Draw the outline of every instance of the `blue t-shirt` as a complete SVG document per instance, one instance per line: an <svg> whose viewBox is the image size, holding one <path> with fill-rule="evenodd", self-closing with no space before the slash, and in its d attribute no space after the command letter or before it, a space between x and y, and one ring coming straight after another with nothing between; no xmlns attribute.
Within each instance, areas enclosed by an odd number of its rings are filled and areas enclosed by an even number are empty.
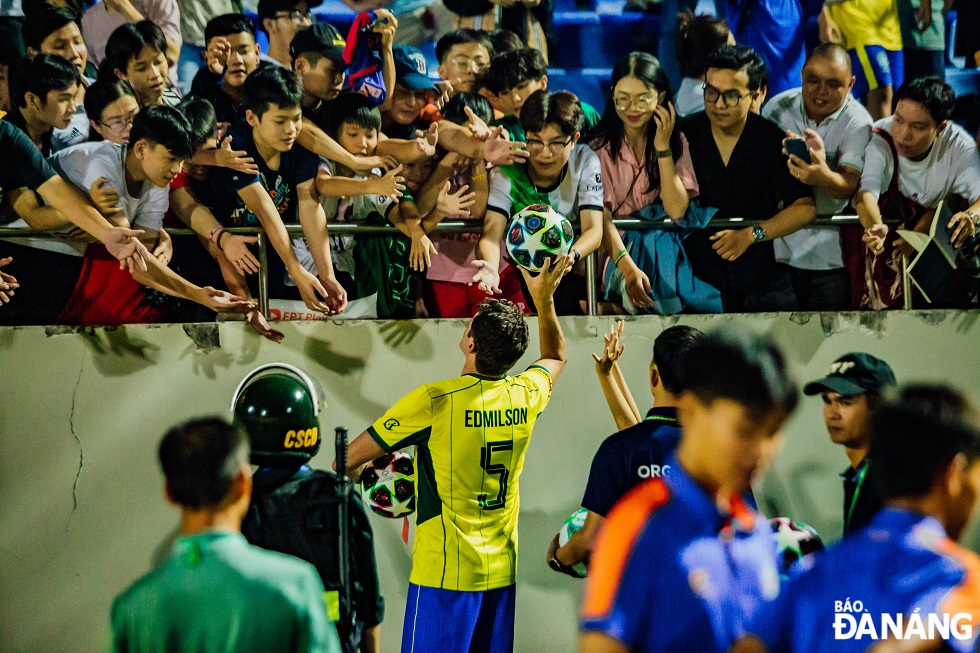
<svg viewBox="0 0 980 653"><path fill-rule="evenodd" d="M258 218L247 208L237 192L257 182L261 183L268 192L278 210L284 224L298 223L296 186L316 177L319 167L319 157L295 143L290 150L281 153L278 171L271 169L256 148L251 127L245 123L233 127L230 131L232 138L231 146L233 150L245 150L258 166L260 171L258 175L250 175L229 168L213 167L206 182L191 182L197 198L211 209L216 219L225 227L259 226Z"/></svg>
<svg viewBox="0 0 980 653"><path fill-rule="evenodd" d="M765 642L771 652L812 651L863 652L878 640L894 636L893 624L901 618L903 635L915 622L910 619L917 613L928 635L929 622L947 613L948 648L963 653L973 652L980 634L980 557L950 541L936 518L894 508L884 508L878 512L867 526L826 550L809 571L789 581L778 600L760 610L750 625L749 631ZM882 636L886 619L890 622L887 636Z"/></svg>
<svg viewBox="0 0 980 653"><path fill-rule="evenodd" d="M604 517L628 490L650 478L657 478L665 473L664 462L668 454L676 448L680 438L675 408L652 408L642 422L610 436L603 441L593 459L585 493L581 505L588 510Z"/></svg>
<svg viewBox="0 0 980 653"><path fill-rule="evenodd" d="M788 89L799 87L802 69L806 56L804 33L806 17L800 0L727 0L726 20L738 44L750 46L757 51L768 66L769 98Z"/></svg>
<svg viewBox="0 0 980 653"><path fill-rule="evenodd" d="M779 580L775 564L775 546L768 521L739 499L732 501L730 516L720 513L713 498L691 479L672 453L665 460L671 468L664 478L652 479L634 488L610 512L592 556L580 624L582 631L599 631L623 643L633 652L723 653L735 639L744 634L746 625L764 602L773 600L779 592Z"/></svg>

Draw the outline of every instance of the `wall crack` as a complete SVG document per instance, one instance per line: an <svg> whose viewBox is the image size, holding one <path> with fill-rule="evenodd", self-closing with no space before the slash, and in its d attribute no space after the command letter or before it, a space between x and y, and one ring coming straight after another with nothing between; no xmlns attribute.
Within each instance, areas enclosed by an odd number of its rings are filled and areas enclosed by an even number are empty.
<svg viewBox="0 0 980 653"><path fill-rule="evenodd" d="M83 356L80 364L78 376L71 397L69 425L70 431L78 446L79 454L79 461L75 479L72 488L72 499L73 503L72 512L69 516L69 527L72 514L76 512L78 504L78 486L84 463L84 449L83 444L75 429L76 398L80 387L83 375L86 357L87 358L86 352L83 348Z"/></svg>

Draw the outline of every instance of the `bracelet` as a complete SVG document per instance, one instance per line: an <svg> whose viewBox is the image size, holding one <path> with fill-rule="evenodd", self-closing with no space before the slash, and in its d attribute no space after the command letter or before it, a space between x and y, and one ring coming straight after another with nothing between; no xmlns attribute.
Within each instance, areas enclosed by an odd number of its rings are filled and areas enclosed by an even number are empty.
<svg viewBox="0 0 980 653"><path fill-rule="evenodd" d="M980 229L980 216L968 208L965 212L970 218L973 221L975 229Z"/></svg>
<svg viewBox="0 0 980 653"><path fill-rule="evenodd" d="M673 153L671 148L668 148L664 150L655 150L656 158L660 159L661 158L673 158Z"/></svg>
<svg viewBox="0 0 980 653"><path fill-rule="evenodd" d="M617 252L614 256L614 265L618 265L619 261L624 257L628 255L628 250L624 248Z"/></svg>
<svg viewBox="0 0 980 653"><path fill-rule="evenodd" d="M487 177L487 173L483 171L483 173L473 176L469 179L472 181L476 181L484 179Z"/></svg>
<svg viewBox="0 0 980 653"><path fill-rule="evenodd" d="M211 230L209 234L208 239L210 242L214 242L215 235L225 229L223 226L220 225Z"/></svg>
<svg viewBox="0 0 980 653"><path fill-rule="evenodd" d="M215 243L219 250L223 251L223 248L221 244L221 240L222 236L231 234L226 230L222 229L217 235Z"/></svg>

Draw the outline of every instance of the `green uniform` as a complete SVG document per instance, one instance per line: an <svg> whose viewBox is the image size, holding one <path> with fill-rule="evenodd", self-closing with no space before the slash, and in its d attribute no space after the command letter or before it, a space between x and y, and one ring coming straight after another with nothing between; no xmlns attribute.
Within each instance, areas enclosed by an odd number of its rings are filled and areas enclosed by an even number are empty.
<svg viewBox="0 0 980 653"><path fill-rule="evenodd" d="M290 652L340 653L337 631L327 620L322 584L313 566L293 557L266 551L248 544L240 533L209 531L179 539L170 555L160 566L143 576L114 600L111 615L112 651L132 653L190 652L207 653L261 652L265 653Z"/></svg>

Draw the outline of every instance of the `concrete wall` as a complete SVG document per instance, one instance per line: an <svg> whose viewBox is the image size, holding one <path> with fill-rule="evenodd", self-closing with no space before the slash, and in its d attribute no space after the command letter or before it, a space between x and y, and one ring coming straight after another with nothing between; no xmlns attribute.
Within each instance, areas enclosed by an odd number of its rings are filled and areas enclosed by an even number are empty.
<svg viewBox="0 0 980 653"><path fill-rule="evenodd" d="M162 555L175 533L176 513L165 502L154 452L164 430L179 420L209 413L227 414L231 394L242 375L259 364L278 360L302 366L321 380L330 400L322 431L344 424L354 437L401 395L421 383L459 374L462 358L456 346L464 327L459 321L287 325L285 342L277 347L235 324L192 326L171 325L88 330L0 329L0 652L96 651L105 648L107 634L110 600ZM614 429L594 375L590 352L601 350L601 335L612 321L608 318L577 318L564 321L571 363L535 433L521 481L520 574L516 646L519 651L572 651L582 583L549 571L544 564L545 547L566 516L578 506L590 461L599 442ZM976 313L937 312L831 316L799 315L683 317L678 321L705 328L731 322L773 333L790 351L802 379L817 378L837 355L852 350L866 350L891 362L900 380L948 380L980 400L980 351ZM808 522L830 540L839 536L842 493L838 473L847 465L843 452L832 446L822 425L819 399L807 398L787 428L785 448L771 474L759 484L762 502L771 515L788 515ZM401 523L375 519L380 572L389 608L383 630L384 650L398 650L411 552L401 540ZM641 408L650 404L645 375L654 336L677 319L648 318L628 323L624 369ZM314 464L329 466L333 448L326 445ZM971 543L976 547L980 534L974 526Z"/></svg>

